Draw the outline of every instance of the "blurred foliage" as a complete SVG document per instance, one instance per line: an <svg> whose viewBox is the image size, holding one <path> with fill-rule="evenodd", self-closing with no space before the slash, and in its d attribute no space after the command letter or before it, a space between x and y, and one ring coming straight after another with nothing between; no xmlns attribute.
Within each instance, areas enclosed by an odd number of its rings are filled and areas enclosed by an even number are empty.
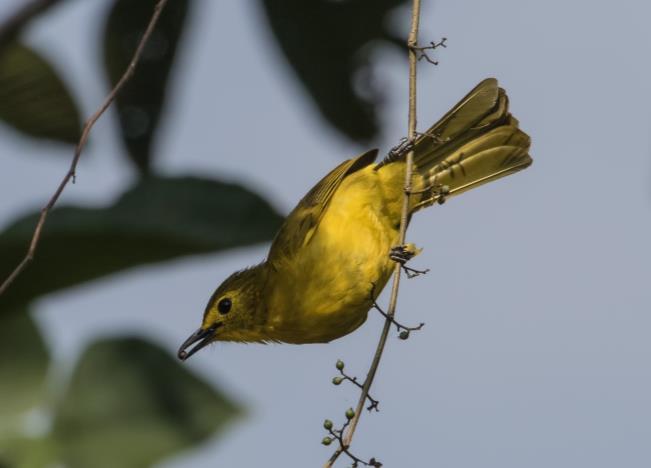
<svg viewBox="0 0 651 468"><path fill-rule="evenodd" d="M282 218L262 198L238 185L194 177L163 178L150 176L142 179L108 208L59 207L53 210L44 228L36 260L0 299L0 311L10 311L14 305L26 303L44 294L137 266L192 254L211 252L263 242L270 239L282 222ZM0 234L0 276L5 278L20 260L31 237L39 214L35 212L16 221Z"/></svg>
<svg viewBox="0 0 651 468"><path fill-rule="evenodd" d="M218 390L191 375L163 350L138 338L117 338L93 343L80 359L63 394L51 395L52 381L62 383L58 367L51 364L48 349L27 311L32 302L44 295L139 266L194 254L220 251L270 240L283 220L264 199L244 187L204 177L163 177L152 174L157 128L165 113L172 67L192 7L191 0L170 0L133 76L116 101L121 134L130 159L141 175L133 186L107 207L61 206L51 211L34 261L0 299L0 417L0 468L56 466L60 463L72 468L145 467L202 441L226 426L240 410ZM289 1L261 0L273 32L296 74L328 123L352 140L365 141L378 136L377 91L373 89L370 63L372 48L378 41L399 43L386 28L391 11L405 0ZM20 44L20 33L31 20L62 0L30 0L0 28L0 119L28 135L75 144L80 134L79 108L54 68L35 52ZM126 68L153 12L155 0L108 0L103 39L104 67L112 87ZM5 278L25 254L38 218L37 211L21 215L0 232L0 280Z"/></svg>
<svg viewBox="0 0 651 468"><path fill-rule="evenodd" d="M116 104L122 136L131 160L141 172L148 172L150 164L152 140L157 127L165 100L168 79L179 41L183 30L190 0L174 0L169 2L160 17L157 25L143 51L141 59L137 66L137 71L116 98ZM157 0L116 0L110 11L104 34L104 65L112 87L118 82L131 60L156 4Z"/></svg>
<svg viewBox="0 0 651 468"><path fill-rule="evenodd" d="M51 65L37 53L17 42L13 42L0 48L0 119L11 126L27 135L70 143L77 143L81 132L81 121L78 109L70 93Z"/></svg>
<svg viewBox="0 0 651 468"><path fill-rule="evenodd" d="M272 30L287 59L326 120L338 130L353 140L366 142L377 136L379 130L377 104L382 100L380 90L374 88L370 56L375 41L388 41L402 44L388 29L388 16L396 7L408 4L406 0L348 0L344 1L322 0L261 0Z"/></svg>
<svg viewBox="0 0 651 468"><path fill-rule="evenodd" d="M56 5L63 2L65 0L37 0L33 1L24 1L20 7L11 15L6 18L3 18L4 22L0 26L0 48L11 42L21 33L23 28L30 22L32 18L41 14Z"/></svg>
<svg viewBox="0 0 651 468"><path fill-rule="evenodd" d="M47 395L45 381L49 358L41 338L28 313L0 316L0 350L14 358L0 360L0 466L39 467L61 464L70 468L107 467L135 468L149 466L167 456L206 440L230 422L242 411L220 391L189 373L174 357L158 347L137 338L123 338L103 340L92 345L84 352L62 397ZM49 413L54 421L49 429L37 428L36 434L29 434L23 429L30 411L45 419Z"/></svg>
<svg viewBox="0 0 651 468"><path fill-rule="evenodd" d="M0 441L8 431L13 432L18 426L23 413L42 401L45 391L45 381L49 358L49 354L37 328L24 309L14 314L4 314L0 319L0 354L3 358L0 362L0 428Z"/></svg>
<svg viewBox="0 0 651 468"><path fill-rule="evenodd" d="M158 347L136 338L123 338L98 342L86 350L79 363L63 400L56 410L53 432L54 438L62 448L63 458L71 468L106 467L136 468L150 465L170 454L202 441L229 422L240 412L239 408L221 393L187 372L174 358Z"/></svg>

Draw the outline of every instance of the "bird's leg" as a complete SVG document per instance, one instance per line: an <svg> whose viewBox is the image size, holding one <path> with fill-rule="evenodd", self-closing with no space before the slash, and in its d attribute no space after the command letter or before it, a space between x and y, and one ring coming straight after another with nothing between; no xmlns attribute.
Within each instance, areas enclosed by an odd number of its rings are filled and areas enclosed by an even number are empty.
<svg viewBox="0 0 651 468"><path fill-rule="evenodd" d="M397 322L393 316L389 316L378 304L375 299L375 285L373 282L370 294L370 298L372 303L372 307L377 310L377 311L394 325L399 333L398 337L403 340L409 339L410 332L420 330L426 324L422 322L416 327L409 327Z"/></svg>
<svg viewBox="0 0 651 468"><path fill-rule="evenodd" d="M392 260L398 263L403 264L410 260L421 252L422 249L418 249L413 243L409 243L397 246L396 246L391 249L389 256Z"/></svg>
<svg viewBox="0 0 651 468"><path fill-rule="evenodd" d="M389 257L394 261L401 264L402 269L404 270L408 278L412 278L429 272L429 269L419 270L406 266L406 262L407 262L420 253L423 249L418 249L413 243L410 243L394 247L390 251Z"/></svg>

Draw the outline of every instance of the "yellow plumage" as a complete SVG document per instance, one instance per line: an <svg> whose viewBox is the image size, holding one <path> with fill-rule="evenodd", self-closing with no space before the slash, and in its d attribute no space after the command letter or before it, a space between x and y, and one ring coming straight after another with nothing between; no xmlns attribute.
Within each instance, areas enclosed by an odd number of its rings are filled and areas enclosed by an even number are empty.
<svg viewBox="0 0 651 468"><path fill-rule="evenodd" d="M255 342L276 341L294 343L326 342L352 332L364 322L372 302L371 291L377 297L388 280L395 266L388 253L397 244L403 192L405 163L402 155L392 154L376 165L377 150L372 150L339 165L314 187L288 216L272 244L267 260L252 268L235 273L220 285L211 298L205 311L202 326L180 347L179 356L183 359L214 340ZM528 136L518 128L518 121L508 113L508 97L493 78L483 81L440 120L417 139L414 149L413 191L410 200L410 214L432 204L527 167L531 162L528 152L530 141ZM185 351L194 342L200 342L189 352Z"/></svg>

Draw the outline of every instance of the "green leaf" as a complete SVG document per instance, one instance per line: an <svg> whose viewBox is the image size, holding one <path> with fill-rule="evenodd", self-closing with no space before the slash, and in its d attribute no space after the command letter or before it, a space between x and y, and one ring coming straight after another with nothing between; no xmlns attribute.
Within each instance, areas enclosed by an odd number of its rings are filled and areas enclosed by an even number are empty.
<svg viewBox="0 0 651 468"><path fill-rule="evenodd" d="M350 0L344 1L322 0L261 0L272 30L286 57L325 119L338 130L353 140L366 142L376 136L379 130L376 104L382 99L381 93L373 87L372 70L369 63L372 43L379 40L396 41L386 27L389 12L399 5L407 4L407 0Z"/></svg>
<svg viewBox="0 0 651 468"><path fill-rule="evenodd" d="M14 42L0 48L0 118L16 129L28 135L40 138L51 139L73 144L78 141L81 131L81 123L79 111L70 93L61 79L49 63L34 51L21 44Z"/></svg>
<svg viewBox="0 0 651 468"><path fill-rule="evenodd" d="M0 382L0 440L4 438L15 434L20 425L21 417L30 409L42 403L46 388L45 381L49 360L49 354L39 332L27 311L22 308L21 313L0 314Z"/></svg>
<svg viewBox="0 0 651 468"><path fill-rule="evenodd" d="M46 435L42 437L33 437L19 436L6 441L3 444L0 440L0 468L34 468L53 467L60 466L59 459L58 449L54 440Z"/></svg>
<svg viewBox="0 0 651 468"><path fill-rule="evenodd" d="M124 468L149 466L167 456L204 440L231 422L240 411L238 407L220 392L188 372L178 364L177 360L158 347L135 337L96 342L84 353L75 371L68 389L55 417L53 433L65 461L72 468Z"/></svg>
<svg viewBox="0 0 651 468"><path fill-rule="evenodd" d="M116 102L122 135L130 157L140 171L147 172L150 165L152 140L155 134L164 104L168 79L184 24L190 0L175 0L167 3L149 40L134 74L117 97ZM135 50L152 16L157 0L116 0L112 6L104 32L104 63L111 85L114 86L124 73L132 58Z"/></svg>
<svg viewBox="0 0 651 468"><path fill-rule="evenodd" d="M41 242L34 261L0 298L0 314L14 305L26 303L44 294L140 265L167 260L186 255L216 251L263 242L271 239L283 220L262 198L238 185L193 177L169 178L147 177L126 193L112 206L105 208L60 207L51 213L43 231ZM37 220L38 214L34 213L15 222L0 235L0 278L6 278L25 253Z"/></svg>

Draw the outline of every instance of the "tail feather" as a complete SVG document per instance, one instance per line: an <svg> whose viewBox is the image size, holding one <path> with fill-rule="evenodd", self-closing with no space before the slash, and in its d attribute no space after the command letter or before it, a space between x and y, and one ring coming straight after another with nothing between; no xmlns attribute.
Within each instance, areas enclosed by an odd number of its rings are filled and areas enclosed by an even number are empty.
<svg viewBox="0 0 651 468"><path fill-rule="evenodd" d="M445 156L467 142L506 120L508 113L508 98L503 89L497 87L497 81L493 79L487 79L483 81L437 122L417 138L415 146L415 162L420 161L422 166L423 162L442 160Z"/></svg>
<svg viewBox="0 0 651 468"><path fill-rule="evenodd" d="M463 165L459 163L433 176L433 180L449 187L449 196L460 194L474 187L502 177L525 168L530 165L531 161L526 149L515 146L501 146L487 149L465 159ZM459 172L455 172L455 167L459 167Z"/></svg>
<svg viewBox="0 0 651 468"><path fill-rule="evenodd" d="M529 136L518 128L518 121L508 113L508 98L504 90L499 88L495 79L490 78L483 81L441 119L417 139L414 150L414 189L421 195L414 197L412 212L442 199L442 193L447 197L456 195L475 187L523 169L530 165L532 160L528 153L530 142ZM386 164L393 161L385 160L380 164Z"/></svg>

